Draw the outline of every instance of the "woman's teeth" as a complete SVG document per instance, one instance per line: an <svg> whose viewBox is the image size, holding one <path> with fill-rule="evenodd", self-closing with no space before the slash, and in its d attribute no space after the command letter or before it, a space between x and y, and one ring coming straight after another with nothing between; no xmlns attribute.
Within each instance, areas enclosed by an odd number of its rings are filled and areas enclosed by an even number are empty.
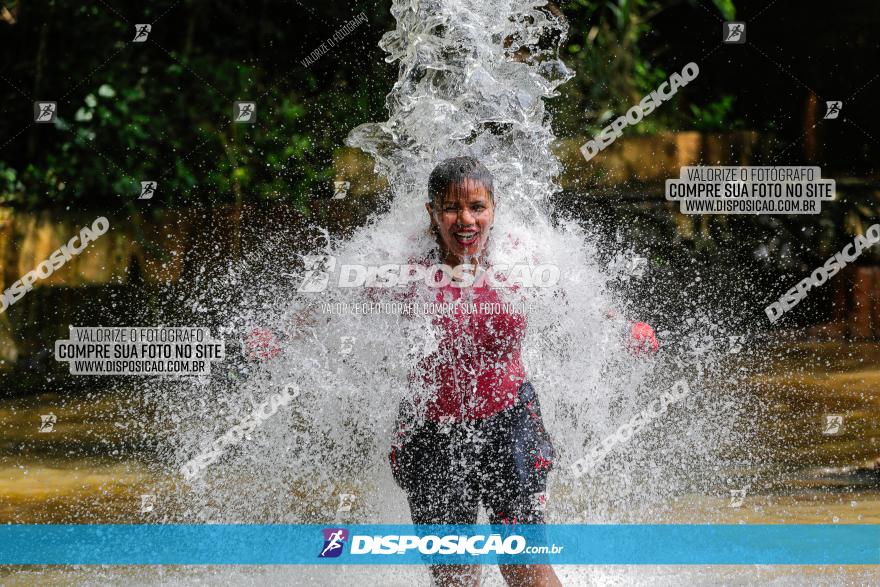
<svg viewBox="0 0 880 587"><path fill-rule="evenodd" d="M476 240L477 234L476 232L467 232L463 233L454 233L454 235L459 242L460 243L466 245L472 244Z"/></svg>

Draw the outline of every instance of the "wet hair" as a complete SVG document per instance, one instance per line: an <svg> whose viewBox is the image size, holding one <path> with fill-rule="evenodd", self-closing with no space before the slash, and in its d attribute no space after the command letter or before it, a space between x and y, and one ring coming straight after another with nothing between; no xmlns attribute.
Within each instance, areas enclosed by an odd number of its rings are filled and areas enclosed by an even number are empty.
<svg viewBox="0 0 880 587"><path fill-rule="evenodd" d="M431 173L428 182L429 200L431 204L442 203L451 189L454 191L468 180L482 184L494 202L493 178L488 169L476 158L469 156L461 156L447 159L438 164Z"/></svg>

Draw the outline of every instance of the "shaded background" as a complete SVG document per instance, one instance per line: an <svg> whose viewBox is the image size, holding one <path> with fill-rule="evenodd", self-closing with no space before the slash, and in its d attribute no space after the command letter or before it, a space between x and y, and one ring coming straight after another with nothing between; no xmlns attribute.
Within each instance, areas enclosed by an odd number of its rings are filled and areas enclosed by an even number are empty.
<svg viewBox="0 0 880 587"><path fill-rule="evenodd" d="M0 38L4 115L0 122L3 141L0 163L2 202L20 207L75 206L101 209L130 201L142 177L163 178L155 206L212 205L242 201L279 201L307 211L313 199L329 194L334 155L349 130L361 122L384 119L384 98L396 76L395 66L387 64L377 42L383 32L393 27L389 2L340 2L318 6L295 2L157 2L140 8L102 1L84 7L68 2L8 2ZM820 164L829 176L875 177L879 129L871 108L877 96L879 7L868 0L856 0L840 10L822 2L802 2L796 11L774 2L725 0L690 2L648 0L580 1L560 3L571 30L564 56L577 75L551 105L558 137L582 137L598 130L690 60L701 65L700 79L629 132L641 134L687 130L720 132L746 128L777 137L771 154L785 164ZM308 68L300 62L360 11L369 19ZM58 100L62 125L31 124L33 100ZM229 120L232 100L258 100L258 125L233 125ZM732 18L747 21L747 45L721 46L721 21ZM811 100L844 100L843 118L834 124L819 123L825 105L812 112ZM154 23L147 43L131 43L135 23Z"/></svg>

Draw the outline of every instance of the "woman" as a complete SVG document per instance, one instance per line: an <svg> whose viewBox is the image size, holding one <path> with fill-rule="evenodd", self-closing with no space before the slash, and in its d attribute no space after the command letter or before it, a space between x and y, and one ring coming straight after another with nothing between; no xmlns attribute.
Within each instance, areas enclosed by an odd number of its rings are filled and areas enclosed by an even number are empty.
<svg viewBox="0 0 880 587"><path fill-rule="evenodd" d="M525 316L507 311L482 312L482 307L502 308L498 290L478 280L471 286L453 282L442 285L443 274L439 270L425 300L450 305L456 310L434 316L433 323L440 335L436 350L420 360L411 375L412 395L400 405L396 438L389 455L394 478L407 495L414 524L476 524L480 503L486 508L490 524L543 524L547 477L553 463L554 449L543 424L536 393L528 381L521 359L521 344L526 326ZM433 258L421 260L426 267L440 263L457 269L452 274L461 278L466 268L473 275L484 269L491 272L488 248L495 210L492 175L473 157L457 157L441 162L429 176L429 201L426 205L431 231L438 243ZM501 573L510 586L561 586L550 564L534 565L500 565ZM435 582L442 586L479 585L479 565L438 565L430 567ZM265 331L257 329L246 345L256 358L265 359L277 355L277 344ZM634 352L657 350L653 330L645 323L633 326ZM517 287L502 288L515 293Z"/></svg>
<svg viewBox="0 0 880 587"><path fill-rule="evenodd" d="M476 524L480 502L486 508L490 524L543 524L547 477L552 465L555 451L543 425L537 397L526 376L521 357L521 344L526 325L525 315L507 312L482 313L481 302L500 303L497 289L479 286L479 280L472 288L451 284L432 289L437 302L458 302L464 297L475 311L456 311L436 316L433 321L441 333L437 350L420 361L413 375L414 397L401 403L396 440L388 456L396 482L406 491L414 524ZM438 241L438 261L449 266L491 270L487 256L495 209L492 175L473 157L457 157L441 162L429 176L429 201L426 206L432 232ZM550 564L536 565L500 565L500 570L509 586L561 586ZM435 565L430 570L438 585L479 585L480 566ZM657 348L652 329L641 323L633 332L647 348Z"/></svg>

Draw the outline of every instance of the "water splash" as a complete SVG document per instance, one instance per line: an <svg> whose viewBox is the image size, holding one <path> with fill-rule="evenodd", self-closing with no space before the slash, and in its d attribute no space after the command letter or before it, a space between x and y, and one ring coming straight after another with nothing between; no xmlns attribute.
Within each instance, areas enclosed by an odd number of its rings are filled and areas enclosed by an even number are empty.
<svg viewBox="0 0 880 587"><path fill-rule="evenodd" d="M544 103L571 75L557 55L567 27L534 0L394 0L392 10L398 25L380 40L390 62L399 62L399 78L387 99L388 121L356 127L347 142L373 156L377 171L389 179L389 209L343 240L325 233L310 252L334 257L338 265L400 263L427 257L437 245L427 234L426 179L436 163L450 156L474 155L488 167L496 179L496 221L490 241L490 258L496 263L555 264L562 277L560 288L528 288L524 300L529 326L523 346L525 368L540 397L547 425L557 447L557 471L551 475L550 522L610 521L631 515L643 521L659 517L664 502L677 492L701 490L694 464L709 460L727 439L734 403L700 394L707 375L716 371L710 350L689 351L696 360L685 372L695 393L680 407L621 447L590 475L577 481L565 476L569 465L683 376L671 359L641 359L626 353L626 323L618 314L627 302L612 295L609 276L597 260L595 237L572 220L551 221L559 164L550 150L554 137ZM405 495L393 483L386 457L398 401L406 392L407 372L437 344L428 318L405 319L394 315L327 315L316 304L353 303L368 299L364 288L330 288L319 294L300 293L289 287L248 288L246 284L267 282L258 259L267 254L296 261L271 238L249 262L231 267L223 281L199 284L200 297L226 301L226 311L215 319L231 335L262 325L282 334L279 356L262 363L229 360L225 377L154 390L179 406L169 433L171 462L183 463L282 386L295 383L303 392L204 472L185 492L192 513L205 520L304 523L328 522L343 514L337 511L340 493L358 496L347 520L361 522L408 523ZM691 331L718 321L708 316L693 319Z"/></svg>

